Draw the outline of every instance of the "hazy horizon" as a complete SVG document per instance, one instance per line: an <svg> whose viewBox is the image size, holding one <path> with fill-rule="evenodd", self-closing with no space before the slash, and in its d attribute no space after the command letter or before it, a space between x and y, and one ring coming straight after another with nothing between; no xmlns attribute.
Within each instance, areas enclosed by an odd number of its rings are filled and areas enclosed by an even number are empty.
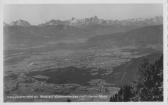
<svg viewBox="0 0 168 105"><path fill-rule="evenodd" d="M37 25L38 24L43 23L52 19L65 20L71 19L73 17L81 19L83 18L87 18L91 17L96 16L99 18L109 20L120 20L136 18L150 18L158 16L163 16L163 8L162 4L12 4L10 5L6 5L4 8L4 22L11 23L9 22L15 21L21 19L28 21L31 24Z"/></svg>

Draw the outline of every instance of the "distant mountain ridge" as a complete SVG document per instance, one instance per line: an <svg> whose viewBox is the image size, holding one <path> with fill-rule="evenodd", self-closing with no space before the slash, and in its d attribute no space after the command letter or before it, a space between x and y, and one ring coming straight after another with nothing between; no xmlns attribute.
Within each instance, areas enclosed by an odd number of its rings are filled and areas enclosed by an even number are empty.
<svg viewBox="0 0 168 105"><path fill-rule="evenodd" d="M120 46L131 45L140 46L153 45L157 44L162 45L163 39L163 26L161 25L157 25L153 26L149 26L143 27L137 29L131 30L127 32L122 32L110 34L98 36L93 37L89 39L88 38L88 42L89 46L97 46L101 47L102 45L102 47L109 46L116 46L116 45Z"/></svg>
<svg viewBox="0 0 168 105"><path fill-rule="evenodd" d="M110 47L111 48L116 47L129 46L129 45L139 47L143 46L144 47L148 47L158 49L158 48L162 50L163 38L163 25L156 25L152 26L149 26L132 29L131 30L127 27L128 29L123 28L109 27L94 27L96 26L83 28L58 26L45 26L39 27L41 26L22 27L16 26L18 27L11 26L13 27L5 27L4 30L4 35L6 48L13 48L11 49L18 48L25 48L29 47L42 45L48 42L55 42L63 40L73 40L74 43L76 39L84 38L86 41L82 43L81 47L88 48L106 48ZM60 45L63 48L68 45L69 47L73 47L73 44L69 44L63 43L63 46L59 44L55 45L54 44L55 48L58 45L60 49ZM80 46L80 43L77 45Z"/></svg>
<svg viewBox="0 0 168 105"><path fill-rule="evenodd" d="M7 25L10 26L20 26L27 27L32 25L28 22L28 21L20 19L21 20L18 20L14 21Z"/></svg>
<svg viewBox="0 0 168 105"><path fill-rule="evenodd" d="M53 19L43 23L36 25L39 26L50 26L61 25L78 26L96 25L108 25L106 26L110 25L125 26L134 26L138 25L141 26L154 25L158 25L163 23L163 18L161 16L157 16L152 18L137 18L121 20L115 20L111 19L109 20L101 19L96 16L93 17L80 19L79 19L72 17L71 19L67 20L59 20ZM31 26L31 25L28 21L20 19L21 20L17 20L12 22L7 25L11 26Z"/></svg>
<svg viewBox="0 0 168 105"><path fill-rule="evenodd" d="M58 20L53 20L37 25L32 25L28 22L24 20L20 20L12 22L11 24L5 23L4 24L4 34L6 41L6 46L8 46L8 48L17 48L24 47L22 48L36 46L44 44L48 42L55 43L56 41L65 40L71 40L76 41L74 40L79 39L86 40L88 46L97 46L101 47L112 46L135 45L135 46L140 45L147 45L149 44L153 46L153 44L161 44L163 32L162 27L162 17L157 17L149 19L135 19L118 21L98 19L100 18L96 17L97 16L89 18L81 19L72 18L71 20L64 20L66 21Z"/></svg>

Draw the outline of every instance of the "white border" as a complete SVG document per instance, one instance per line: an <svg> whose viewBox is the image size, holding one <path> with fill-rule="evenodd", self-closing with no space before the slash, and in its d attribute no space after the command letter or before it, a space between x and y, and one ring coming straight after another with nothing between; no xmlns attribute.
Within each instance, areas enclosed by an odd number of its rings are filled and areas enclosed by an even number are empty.
<svg viewBox="0 0 168 105"><path fill-rule="evenodd" d="M40 4L38 3L42 4L41 3L43 4L50 3L68 3L72 4L76 3L74 4L79 3L90 3L88 4L93 3L93 4L98 3L161 3L164 1L162 0L4 0L4 3L14 4L18 4L19 2L19 4L26 3L32 4L36 3Z"/></svg>
<svg viewBox="0 0 168 105"><path fill-rule="evenodd" d="M163 70L164 68L163 74L164 80L163 84L164 82L164 87L163 85L164 89L164 101L166 101L168 105L168 71L167 72L168 65L168 61L167 63L168 59L168 54L167 56L168 50L168 45L167 47L168 43L168 34L167 36L168 32L167 21L168 17L167 12L168 14L167 10L168 12L167 8L168 4L167 3L168 1L166 0L164 0L163 3L164 4L163 7L163 18L164 16L163 21L163 46L164 50L163 48L163 54L164 58L163 61L164 65Z"/></svg>
<svg viewBox="0 0 168 105"><path fill-rule="evenodd" d="M164 35L163 36L163 43L164 51L163 49L164 59L164 80L164 102L112 102L73 102L69 103L63 102L50 102L49 104L59 105L61 104L65 105L68 104L95 104L99 105L101 104L112 105L110 104L117 105L125 104L132 105L147 105L166 105L168 104L167 99L168 101L168 70L167 72L168 66L168 62L167 64L168 58L167 59L168 55L167 53L168 51L167 45L168 45L167 29L168 31L167 22L167 13L168 9L167 4L167 0L0 0L0 28L1 36L0 40L1 44L0 43L0 48L2 52L0 52L0 57L2 58L0 61L0 63L2 66L0 66L1 73L0 74L1 75L0 84L1 91L0 92L0 100L1 104L22 104L48 104L48 102L38 102L32 103L34 102L21 103L23 102L15 103L4 103L3 100L3 63L3 26L2 28L3 22L3 8L4 4L52 4L74 4L98 4L105 3L103 4L109 3L114 4L112 3L118 4L137 3L139 4L140 3L144 4L149 3L162 3L163 5L163 18L164 16L163 23L164 23L163 30Z"/></svg>

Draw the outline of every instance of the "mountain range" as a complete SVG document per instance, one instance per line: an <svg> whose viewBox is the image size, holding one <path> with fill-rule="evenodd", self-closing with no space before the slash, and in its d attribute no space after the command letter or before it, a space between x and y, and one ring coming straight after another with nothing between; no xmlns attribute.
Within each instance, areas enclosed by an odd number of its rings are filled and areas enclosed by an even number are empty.
<svg viewBox="0 0 168 105"><path fill-rule="evenodd" d="M99 18L95 17L94 18L90 18L90 22L86 22L87 24L81 25L79 26L61 24L66 22L52 20L49 22L44 23L46 24L36 25L32 25L26 21L22 20L13 22L12 24L6 24L4 27L4 36L6 48L22 48L36 46L45 44L49 42L50 43L60 42L62 40L68 41L72 39L74 43L77 40L83 40L87 41L85 46L97 46L101 47L110 46L134 45L149 45L162 44L163 32L163 28L162 23L159 17L155 18L152 19L147 22L141 21L140 23L136 23L139 21L129 21L132 23L126 22L130 25L122 25L125 24L121 22L121 24L117 25L113 25L110 23L107 25L102 24L98 24L98 22ZM71 45L70 43L68 46ZM64 43L62 44L65 45Z"/></svg>
<svg viewBox="0 0 168 105"><path fill-rule="evenodd" d="M163 17L157 16L153 18L137 18L121 20L112 20L114 19L109 20L101 19L96 16L93 17L80 19L79 19L72 17L71 19L67 20L59 20L53 19L48 21L44 23L38 24L38 26L44 26L61 25L68 25L73 26L94 25L112 25L125 26L129 26L129 25L133 26L137 25L141 26L152 25L162 24L163 19L161 18ZM20 19L21 20L17 20L12 22L8 24L9 23L5 23L5 25L12 26L31 26L31 25L28 21Z"/></svg>
<svg viewBox="0 0 168 105"><path fill-rule="evenodd" d="M144 46L145 46L149 44L151 45L154 44L152 45L158 44L162 44L163 36L162 37L163 33L163 26L161 25L157 25L153 26L149 26L143 27L137 29L131 30L127 32L122 32L110 34L98 36L93 37L88 40L88 43L94 45L92 44L99 46L105 45L103 46L104 48L106 44L107 45L109 45L113 46L113 45L117 46L115 45L121 46L130 45L139 46L137 45Z"/></svg>

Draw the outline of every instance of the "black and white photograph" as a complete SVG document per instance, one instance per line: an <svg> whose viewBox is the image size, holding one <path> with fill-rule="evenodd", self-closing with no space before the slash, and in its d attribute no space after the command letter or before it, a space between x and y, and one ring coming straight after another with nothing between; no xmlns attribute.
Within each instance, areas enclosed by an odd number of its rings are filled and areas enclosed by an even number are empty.
<svg viewBox="0 0 168 105"><path fill-rule="evenodd" d="M164 51L163 42L163 15L163 3L128 3L122 4L118 3L104 4L91 4L86 4L8 4L4 5L3 22L3 100L5 103L14 102L163 102L164 100L163 63Z"/></svg>

